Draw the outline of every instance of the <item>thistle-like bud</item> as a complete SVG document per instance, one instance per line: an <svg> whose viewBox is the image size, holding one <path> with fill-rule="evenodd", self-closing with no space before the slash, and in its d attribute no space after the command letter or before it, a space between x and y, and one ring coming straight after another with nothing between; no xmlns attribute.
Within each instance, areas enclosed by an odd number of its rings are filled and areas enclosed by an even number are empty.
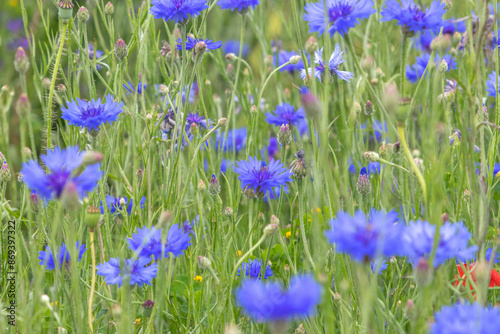
<svg viewBox="0 0 500 334"><path fill-rule="evenodd" d="M252 105L250 109L250 114L254 114L257 113L258 109L256 105Z"/></svg>
<svg viewBox="0 0 500 334"><path fill-rule="evenodd" d="M319 43L317 41L314 36L310 36L306 42L305 45L305 49L307 53L313 54L317 51L319 47Z"/></svg>
<svg viewBox="0 0 500 334"><path fill-rule="evenodd" d="M57 91L60 93L64 93L66 90L66 86L63 84L59 84L57 87Z"/></svg>
<svg viewBox="0 0 500 334"><path fill-rule="evenodd" d="M364 155L365 159L370 162L377 162L379 159L380 158L378 153L372 151L368 151L364 153Z"/></svg>
<svg viewBox="0 0 500 334"><path fill-rule="evenodd" d="M462 40L462 35L457 31L456 31L453 36L452 43L455 46L459 44Z"/></svg>
<svg viewBox="0 0 500 334"><path fill-rule="evenodd" d="M448 64L444 58L440 63L438 68L441 73L444 73L448 71Z"/></svg>
<svg viewBox="0 0 500 334"><path fill-rule="evenodd" d="M0 169L0 181L5 182L9 182L11 179L11 172L9 167L6 161L3 161L2 167Z"/></svg>
<svg viewBox="0 0 500 334"><path fill-rule="evenodd" d="M26 117L31 111L31 104L28 97L25 93L22 93L16 103L16 110L17 114L21 117Z"/></svg>
<svg viewBox="0 0 500 334"><path fill-rule="evenodd" d="M374 107L371 101L369 100L368 100L365 105L364 110L365 115L369 115L368 116L372 115L375 111Z"/></svg>
<svg viewBox="0 0 500 334"><path fill-rule="evenodd" d="M108 2L105 6L105 7L104 11L106 15L113 15L114 13L114 5L110 2Z"/></svg>
<svg viewBox="0 0 500 334"><path fill-rule="evenodd" d="M71 181L66 184L63 190L60 198L63 205L65 207L69 209L76 207L79 203L79 199L78 190L75 183Z"/></svg>
<svg viewBox="0 0 500 334"><path fill-rule="evenodd" d="M213 196L217 196L220 193L221 189L219 182L215 174L213 174L210 181L208 188L209 193Z"/></svg>
<svg viewBox="0 0 500 334"><path fill-rule="evenodd" d="M59 15L63 21L67 21L68 20L72 17L74 4L70 1L72 0L63 0L58 3L59 10Z"/></svg>
<svg viewBox="0 0 500 334"><path fill-rule="evenodd" d="M170 221L172 216L171 212L167 210L167 211L162 212L159 218L158 223L159 228L166 227Z"/></svg>
<svg viewBox="0 0 500 334"><path fill-rule="evenodd" d="M290 63L294 65L298 64L301 59L301 56L292 56L289 60Z"/></svg>
<svg viewBox="0 0 500 334"><path fill-rule="evenodd" d="M203 191L207 189L205 182L201 179L200 179L198 183L198 189L199 191Z"/></svg>
<svg viewBox="0 0 500 334"><path fill-rule="evenodd" d="M88 206L87 209L85 217L85 222L86 220L87 225L91 231L98 225L101 216L100 209L94 206Z"/></svg>
<svg viewBox="0 0 500 334"><path fill-rule="evenodd" d="M201 63L202 60L205 53L206 53L207 47L206 43L203 41L199 41L194 47L192 57L193 62L197 63Z"/></svg>
<svg viewBox="0 0 500 334"><path fill-rule="evenodd" d="M233 68L232 64L228 64L227 69L226 67L226 72L229 77L233 77L232 76L234 73L234 66Z"/></svg>
<svg viewBox="0 0 500 334"><path fill-rule="evenodd" d="M163 85L160 85L160 89L159 90L162 95L165 96L169 94L169 88L165 85L161 84Z"/></svg>
<svg viewBox="0 0 500 334"><path fill-rule="evenodd" d="M237 58L237 56L233 53L229 53L225 55L226 60L229 62L234 62Z"/></svg>
<svg viewBox="0 0 500 334"><path fill-rule="evenodd" d="M278 217L274 215L272 215L270 219L270 223L273 224L275 224L279 226L280 221Z"/></svg>
<svg viewBox="0 0 500 334"><path fill-rule="evenodd" d="M150 317L152 313L152 310L155 304L155 302L151 300L147 299L142 305L143 309L143 313L144 317Z"/></svg>
<svg viewBox="0 0 500 334"><path fill-rule="evenodd" d="M89 20L90 16L88 9L86 7L82 6L83 7L80 7L77 13L77 17L78 21L82 23L86 23Z"/></svg>
<svg viewBox="0 0 500 334"><path fill-rule="evenodd" d="M370 55L362 59L361 63L361 67L367 72L372 70L375 65L375 61L373 57Z"/></svg>
<svg viewBox="0 0 500 334"><path fill-rule="evenodd" d="M225 126L227 122L227 119L225 118L220 118L218 121L217 125L221 128Z"/></svg>
<svg viewBox="0 0 500 334"><path fill-rule="evenodd" d="M284 146L286 146L290 144L292 140L292 134L290 128L288 124L282 124L277 134L277 139L280 144Z"/></svg>
<svg viewBox="0 0 500 334"><path fill-rule="evenodd" d="M444 54L450 48L452 40L452 37L448 34L444 34L442 35L437 37L433 39L430 46L432 50L436 51L441 54Z"/></svg>
<svg viewBox="0 0 500 334"><path fill-rule="evenodd" d="M98 163L103 160L103 156L100 152L90 151L86 151L83 157L81 165L83 166L92 165Z"/></svg>
<svg viewBox="0 0 500 334"><path fill-rule="evenodd" d="M416 282L422 287L423 287L430 283L432 279L432 269L430 268L428 260L424 258L420 258L417 265L415 268L414 274Z"/></svg>
<svg viewBox="0 0 500 334"><path fill-rule="evenodd" d="M199 268L203 270L208 269L212 267L212 262L209 258L202 256L198 256L197 261Z"/></svg>
<svg viewBox="0 0 500 334"><path fill-rule="evenodd" d="M278 229L278 225L276 224L270 224L265 227L263 232L266 237L268 237L274 235Z"/></svg>
<svg viewBox="0 0 500 334"><path fill-rule="evenodd" d="M48 78L43 78L41 83L42 83L43 88L48 89L50 89L51 85L51 80Z"/></svg>
<svg viewBox="0 0 500 334"><path fill-rule="evenodd" d="M295 179L300 179L304 178L307 174L307 170L306 165L304 160L305 156L305 154L303 150L299 150L294 156L296 159L292 162L290 166L293 173L293 177L297 178Z"/></svg>
<svg viewBox="0 0 500 334"><path fill-rule="evenodd" d="M128 56L129 50L128 46L126 44L123 40L124 39L119 38L116 43L115 46L115 55L120 62L122 61Z"/></svg>
<svg viewBox="0 0 500 334"><path fill-rule="evenodd" d="M302 323L295 329L294 334L307 334L307 333Z"/></svg>
<svg viewBox="0 0 500 334"><path fill-rule="evenodd" d="M28 70L30 65L28 58L23 47L18 47L15 57L14 62L14 66L17 72L21 74L25 74Z"/></svg>
<svg viewBox="0 0 500 334"><path fill-rule="evenodd" d="M387 156L388 150L387 145L384 143L380 146L379 151L379 156L383 158L385 158Z"/></svg>
<svg viewBox="0 0 500 334"><path fill-rule="evenodd" d="M230 207L226 207L224 211L224 214L229 218L231 218L233 215L233 209Z"/></svg>
<svg viewBox="0 0 500 334"><path fill-rule="evenodd" d="M356 189L361 195L366 196L371 192L371 186L370 181L368 177L367 172L365 167L363 167L359 175L358 181L356 185Z"/></svg>

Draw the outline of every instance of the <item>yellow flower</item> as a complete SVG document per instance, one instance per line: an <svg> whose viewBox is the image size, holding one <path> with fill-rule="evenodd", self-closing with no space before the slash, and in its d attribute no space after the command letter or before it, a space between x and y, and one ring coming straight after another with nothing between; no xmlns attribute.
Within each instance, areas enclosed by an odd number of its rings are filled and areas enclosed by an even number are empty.
<svg viewBox="0 0 500 334"><path fill-rule="evenodd" d="M141 320L143 319L138 318L134 321L134 325L140 325L141 324Z"/></svg>
<svg viewBox="0 0 500 334"><path fill-rule="evenodd" d="M321 210L318 206L317 211L319 213L321 213Z"/></svg>
<svg viewBox="0 0 500 334"><path fill-rule="evenodd" d="M11 7L15 7L18 6L18 0L9 0L9 4Z"/></svg>
<svg viewBox="0 0 500 334"><path fill-rule="evenodd" d="M51 305L53 307L58 305L58 302L56 301L54 302L52 302Z"/></svg>
<svg viewBox="0 0 500 334"><path fill-rule="evenodd" d="M290 238L292 234L291 231L287 231L289 232L286 232L286 238Z"/></svg>
<svg viewBox="0 0 500 334"><path fill-rule="evenodd" d="M236 255L237 255L239 258L242 254L241 250L238 250Z"/></svg>
<svg viewBox="0 0 500 334"><path fill-rule="evenodd" d="M194 280L200 282L201 283L203 279L203 277L198 275L194 277Z"/></svg>

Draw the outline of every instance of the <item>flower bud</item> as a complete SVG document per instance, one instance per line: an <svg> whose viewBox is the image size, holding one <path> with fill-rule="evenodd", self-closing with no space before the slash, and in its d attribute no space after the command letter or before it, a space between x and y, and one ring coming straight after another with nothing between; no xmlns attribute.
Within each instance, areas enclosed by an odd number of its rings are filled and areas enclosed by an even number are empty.
<svg viewBox="0 0 500 334"><path fill-rule="evenodd" d="M387 156L388 150L387 145L384 143L380 146L379 151L379 155L381 158L385 158Z"/></svg>
<svg viewBox="0 0 500 334"><path fill-rule="evenodd" d="M232 62L236 60L237 58L237 56L233 53L229 53L225 55L226 60L230 62Z"/></svg>
<svg viewBox="0 0 500 334"><path fill-rule="evenodd" d="M15 57L14 62L14 66L17 72L21 74L25 74L28 70L30 65L28 58L23 47L18 47Z"/></svg>
<svg viewBox="0 0 500 334"><path fill-rule="evenodd" d="M363 196L367 196L371 191L371 185L367 175L366 167L363 167L359 175L358 181L356 185L356 190Z"/></svg>
<svg viewBox="0 0 500 334"><path fill-rule="evenodd" d="M306 165L304 160L305 154L303 150L300 150L293 156L297 158L292 162L290 166L293 173L293 177L297 179L301 179L305 177L307 174L307 170Z"/></svg>
<svg viewBox="0 0 500 334"><path fill-rule="evenodd" d="M0 169L0 181L5 182L9 182L11 179L11 172L9 167L6 161L3 161L2 167Z"/></svg>
<svg viewBox="0 0 500 334"><path fill-rule="evenodd" d="M227 121L227 119L225 118L220 118L218 121L217 125L220 127L224 127L226 125Z"/></svg>
<svg viewBox="0 0 500 334"><path fill-rule="evenodd" d="M368 116L372 115L375 111L374 107L371 101L369 100L368 100L365 105L364 110L365 115L369 115Z"/></svg>
<svg viewBox="0 0 500 334"><path fill-rule="evenodd" d="M307 53L313 54L318 50L319 46L319 45L317 41L314 36L310 36L306 42L305 45L305 49Z"/></svg>
<svg viewBox="0 0 500 334"><path fill-rule="evenodd" d="M441 73L444 73L448 71L448 64L444 58L440 63L438 68Z"/></svg>
<svg viewBox="0 0 500 334"><path fill-rule="evenodd" d="M212 267L212 262L209 258L202 256L198 256L197 261L199 268L203 270L208 269Z"/></svg>
<svg viewBox="0 0 500 334"><path fill-rule="evenodd" d="M430 268L428 260L424 258L420 258L417 265L416 266L414 271L415 281L422 287L426 286L428 284L432 281L432 269Z"/></svg>
<svg viewBox="0 0 500 334"><path fill-rule="evenodd" d="M87 209L85 217L85 222L86 220L87 225L91 231L97 226L100 220L101 216L101 214L100 209L94 206L88 206Z"/></svg>
<svg viewBox="0 0 500 334"><path fill-rule="evenodd" d="M83 166L92 165L98 163L103 160L103 156L100 152L90 151L86 151L83 157L81 165Z"/></svg>
<svg viewBox="0 0 500 334"><path fill-rule="evenodd" d="M278 229L278 225L276 224L268 224L264 229L264 235L267 237L274 235Z"/></svg>
<svg viewBox="0 0 500 334"><path fill-rule="evenodd" d="M86 7L82 6L83 7L80 7L77 13L77 17L78 21L82 23L86 23L89 19L90 17L88 9Z"/></svg>
<svg viewBox="0 0 500 334"><path fill-rule="evenodd" d="M193 52L192 59L194 63L201 63L202 60L205 53L206 53L207 47L206 43L203 41L199 41L194 47Z"/></svg>
<svg viewBox="0 0 500 334"><path fill-rule="evenodd" d="M227 69L226 67L226 72L229 77L233 77L232 76L234 73L234 69L232 65L233 64L228 64Z"/></svg>
<svg viewBox="0 0 500 334"><path fill-rule="evenodd" d="M453 45L455 45L455 46L461 42L462 40L462 35L457 31L456 31L453 36L452 41Z"/></svg>
<svg viewBox="0 0 500 334"><path fill-rule="evenodd" d="M292 134L290 128L288 124L282 124L277 134L277 139L280 144L284 146L286 146L290 144L292 140Z"/></svg>
<svg viewBox="0 0 500 334"><path fill-rule="evenodd" d="M301 101L305 111L306 115L311 118L318 118L320 114L321 116L322 109L321 104L315 95L311 93L307 87L303 86L300 90L301 97Z"/></svg>
<svg viewBox="0 0 500 334"><path fill-rule="evenodd" d="M250 114L254 114L257 113L258 109L256 105L252 105L250 109Z"/></svg>
<svg viewBox="0 0 500 334"><path fill-rule="evenodd" d="M413 300L409 299L405 302L404 313L405 317L411 320L415 319L417 315L417 314Z"/></svg>
<svg viewBox="0 0 500 334"><path fill-rule="evenodd" d="M69 209L76 207L80 202L79 199L78 190L75 183L71 181L65 185L65 186L60 197L63 206Z"/></svg>
<svg viewBox="0 0 500 334"><path fill-rule="evenodd" d="M51 80L48 78L43 78L41 84L42 82L42 86L46 89L50 89L51 85Z"/></svg>
<svg viewBox="0 0 500 334"><path fill-rule="evenodd" d="M72 0L63 0L58 3L59 10L59 15L63 21L67 21L72 17L74 4L70 1Z"/></svg>
<svg viewBox="0 0 500 334"><path fill-rule="evenodd" d="M378 154L375 152L371 151L368 151L364 153L364 155L365 159L370 162L375 162L379 161L379 154Z"/></svg>
<svg viewBox="0 0 500 334"><path fill-rule="evenodd" d="M199 191L203 191L207 189L205 182L201 179L200 179L198 183L198 189Z"/></svg>
<svg viewBox="0 0 500 334"><path fill-rule="evenodd" d="M369 55L370 56L365 57L361 62L361 66L365 72L371 71L375 65L375 61L373 57Z"/></svg>
<svg viewBox="0 0 500 334"><path fill-rule="evenodd" d="M289 60L290 63L294 65L298 64L301 59L301 56L292 56Z"/></svg>
<svg viewBox="0 0 500 334"><path fill-rule="evenodd" d="M213 174L210 181L208 188L209 193L213 196L217 196L220 193L221 189L219 182L215 174Z"/></svg>
<svg viewBox="0 0 500 334"><path fill-rule="evenodd" d="M162 212L159 218L158 223L159 228L166 227L170 221L171 219L171 212L167 210L167 211Z"/></svg>
<svg viewBox="0 0 500 334"><path fill-rule="evenodd" d="M270 223L273 224L275 224L279 226L280 221L278 217L274 215L272 215L270 219Z"/></svg>
<svg viewBox="0 0 500 334"><path fill-rule="evenodd" d="M233 215L233 209L230 207L226 207L224 213L228 218L231 218Z"/></svg>
<svg viewBox="0 0 500 334"><path fill-rule="evenodd" d="M116 43L115 46L115 55L121 63L128 55L129 51L128 47L124 41L122 40L124 39L119 38Z"/></svg>
<svg viewBox="0 0 500 334"><path fill-rule="evenodd" d="M154 301L147 299L142 305L143 309L143 313L144 317L150 317L152 313L152 310L155 304Z"/></svg>
<svg viewBox="0 0 500 334"><path fill-rule="evenodd" d="M165 96L169 94L169 88L165 85L161 84L159 89L160 93Z"/></svg>
<svg viewBox="0 0 500 334"><path fill-rule="evenodd" d="M106 15L113 15L114 11L114 5L110 2L108 2L105 6L105 7L104 11Z"/></svg>
<svg viewBox="0 0 500 334"><path fill-rule="evenodd" d="M444 34L442 35L437 37L433 39L430 45L430 46L433 51L437 51L440 54L445 54L448 49L450 48L452 40L452 37L448 34Z"/></svg>
<svg viewBox="0 0 500 334"><path fill-rule="evenodd" d="M17 114L21 117L26 117L31 111L31 104L28 97L25 93L22 93L16 103L16 110Z"/></svg>

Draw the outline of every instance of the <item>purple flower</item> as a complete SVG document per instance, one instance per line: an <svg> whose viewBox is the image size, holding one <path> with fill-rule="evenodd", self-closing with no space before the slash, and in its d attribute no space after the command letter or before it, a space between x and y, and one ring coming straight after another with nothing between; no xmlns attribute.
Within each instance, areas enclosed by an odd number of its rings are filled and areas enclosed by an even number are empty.
<svg viewBox="0 0 500 334"><path fill-rule="evenodd" d="M423 54L421 57L417 57L415 64L411 66L407 64L406 71L406 76L408 80L412 83L417 82L422 76L426 77L424 76L429 72L428 65L430 58L430 54ZM448 71L458 68L455 60L452 56L447 54L441 58L438 53L434 61L437 66L443 61L441 60L445 60L448 66Z"/></svg>
<svg viewBox="0 0 500 334"><path fill-rule="evenodd" d="M197 113L191 113L187 116L186 120L186 124L185 129L187 133L190 133L191 126L194 124L203 129L206 130L208 126L207 122L203 116L201 116Z"/></svg>
<svg viewBox="0 0 500 334"><path fill-rule="evenodd" d="M373 8L374 4L372 0L322 0L319 2L306 4L305 8L304 20L308 22L309 28L309 32L318 32L320 36L327 30L331 37L338 32L342 36L362 20L367 18L377 11Z"/></svg>
<svg viewBox="0 0 500 334"><path fill-rule="evenodd" d="M456 258L460 259L473 257L478 248L477 246L467 246L472 235L467 229L461 221L454 224L446 222L441 228L433 265L436 267L444 263L449 259ZM429 259L432 253L434 245L434 238L436 230L436 226L424 221L410 222L410 225L406 228L402 237L402 242L404 246L403 255L407 256L415 264L422 258Z"/></svg>
<svg viewBox="0 0 500 334"><path fill-rule="evenodd" d="M386 213L372 209L368 218L362 211L357 211L353 217L344 212L339 212L336 218L330 221L331 229L324 233L329 241L337 246L337 251L349 254L353 258L358 262L371 261L382 256L387 257L398 255L400 252L401 244L400 240L403 232L402 225L398 224L398 214L394 211Z"/></svg>
<svg viewBox="0 0 500 334"><path fill-rule="evenodd" d="M99 126L106 122L111 123L118 120L118 116L123 110L124 103L118 102L114 102L112 95L108 94L106 97L106 103L102 103L100 97L98 100L86 101L77 98L77 99L67 103L68 108L61 107L62 114L61 118L67 120L69 124L85 128L89 131L94 130L92 129L98 130Z"/></svg>
<svg viewBox="0 0 500 334"><path fill-rule="evenodd" d="M64 242L63 242L62 246L58 248L56 252L52 251L50 247L47 245L45 251L40 251L38 258L40 261L39 265L46 266L46 269L50 271L55 269L57 263L60 270L64 264L68 264L70 261L70 254L68 249ZM82 257L86 250L85 244L81 245L78 240L76 243L76 250L78 254L78 262L80 262Z"/></svg>
<svg viewBox="0 0 500 334"><path fill-rule="evenodd" d="M328 68L332 76L336 76L341 79L346 81L350 81L353 77L353 73L345 71L341 71L337 68L346 61L342 59L343 53L337 43L335 49L335 50L332 54L328 63ZM314 68L314 75L320 82L325 71L327 66L324 62L322 56L323 48L320 49L315 52L315 63L319 65ZM311 70L309 67L307 72L304 68L300 73L302 79L306 80L306 72L311 76Z"/></svg>
<svg viewBox="0 0 500 334"><path fill-rule="evenodd" d="M193 38L188 36L187 38L186 45L186 50L190 50L195 48L196 44L200 42L204 42L207 46L207 50L213 50L221 48L222 44L222 42L218 41L219 42L214 42L213 43L211 39ZM179 38L176 45L177 50L182 50L182 40Z"/></svg>
<svg viewBox="0 0 500 334"><path fill-rule="evenodd" d="M288 124L290 126L298 125L301 121L301 120L305 118L305 113L303 108L295 109L295 107L287 103L282 103L281 105L277 105L273 113L268 112L266 115L266 120L270 125L280 126L284 124Z"/></svg>
<svg viewBox="0 0 500 334"><path fill-rule="evenodd" d="M495 307L484 307L477 303L472 304L459 304L443 307L439 312L435 314L435 322L431 325L430 334L467 334L471 333L484 334L497 334L500 327L500 310Z"/></svg>
<svg viewBox="0 0 500 334"><path fill-rule="evenodd" d="M241 276L242 271L245 277L252 278L257 278L260 280L262 277L262 272L263 262L257 259L253 259L243 263L242 264L238 269L237 276ZM273 272L270 265L269 265L265 267L264 275L264 279L266 279L271 276L273 276Z"/></svg>
<svg viewBox="0 0 500 334"><path fill-rule="evenodd" d="M222 8L220 9L229 9L232 11L237 10L241 12L248 10L250 7L255 8L255 6L259 5L260 1L261 0L220 0L216 3Z"/></svg>
<svg viewBox="0 0 500 334"><path fill-rule="evenodd" d="M183 22L188 20L189 16L194 17L200 14L201 11L208 8L207 1L205 0L152 0L151 14L157 19L161 18L166 21L175 21L175 23Z"/></svg>
<svg viewBox="0 0 500 334"><path fill-rule="evenodd" d="M486 82L486 91L488 94L488 96L494 97L496 98L498 92L500 92L500 89L497 89L497 79L500 83L500 76L497 76L496 72L494 70L490 75L489 73L488 79Z"/></svg>
<svg viewBox="0 0 500 334"><path fill-rule="evenodd" d="M97 266L97 275L104 276L107 285L116 284L121 287L124 279L128 279L131 286L136 284L141 286L145 283L151 285L151 280L157 276L157 262L150 263L152 259L141 257L137 259L127 259L121 260L118 258L111 258L109 262L104 263Z"/></svg>
<svg viewBox="0 0 500 334"><path fill-rule="evenodd" d="M23 19L21 18L17 19L14 19L8 20L6 25L7 29L8 30L12 33L18 32L22 30L23 28Z"/></svg>
<svg viewBox="0 0 500 334"><path fill-rule="evenodd" d="M88 166L78 175L72 172L81 165L83 158L85 152L79 152L79 147L76 146L63 149L56 147L52 150L47 150L47 155L41 155L41 159L49 170L47 174L37 161L31 160L23 164L21 171L23 175L23 181L31 190L35 190L44 200L59 199L67 185L71 184L75 186L80 198L82 198L96 187L98 181L103 173L99 169L101 164L95 164Z"/></svg>
<svg viewBox="0 0 500 334"><path fill-rule="evenodd" d="M385 21L398 20L397 25L399 25L406 30L413 33L422 32L428 29L436 33L438 33L444 23L442 17L446 11L445 8L445 4L438 0L434 0L431 4L431 6L424 11L421 10L419 6L414 3L413 0L401 0L401 4L396 0L386 0L384 9L379 13L383 16L379 21Z"/></svg>
<svg viewBox="0 0 500 334"><path fill-rule="evenodd" d="M252 189L260 198L264 197L267 193L272 191L272 188L279 187L293 180L291 178L292 172L286 168L284 166L279 160L271 160L268 165L254 157L249 157L247 161L241 160L237 162L237 167L233 168L234 171L239 174L239 179L241 183L241 188L245 190Z"/></svg>
<svg viewBox="0 0 500 334"><path fill-rule="evenodd" d="M313 315L316 307L320 301L322 293L322 289L312 276L308 275L296 276L291 279L288 289L285 291L280 283L250 279L244 281L240 287L235 292L237 303L251 317L256 320L265 322L283 320L288 320L294 317L305 317Z"/></svg>
<svg viewBox="0 0 500 334"><path fill-rule="evenodd" d="M131 215L133 206L133 199L128 200L128 198L126 197L117 198L109 195L106 195L106 203L112 215L121 211L126 211L128 215ZM140 203L140 208L143 209L146 198L142 196ZM101 204L100 209L102 214L104 214L104 208Z"/></svg>

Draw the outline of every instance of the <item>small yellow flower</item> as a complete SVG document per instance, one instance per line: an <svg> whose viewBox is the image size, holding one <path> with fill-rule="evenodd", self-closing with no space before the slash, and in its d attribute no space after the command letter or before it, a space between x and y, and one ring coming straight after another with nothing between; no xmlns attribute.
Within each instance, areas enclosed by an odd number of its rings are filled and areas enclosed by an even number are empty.
<svg viewBox="0 0 500 334"><path fill-rule="evenodd" d="M236 254L239 258L242 254L241 250L238 250Z"/></svg>
<svg viewBox="0 0 500 334"><path fill-rule="evenodd" d="M286 232L286 238L290 238L292 234L291 231L287 231L289 232Z"/></svg>
<svg viewBox="0 0 500 334"><path fill-rule="evenodd" d="M15 7L18 6L18 0L9 0L9 4L11 7Z"/></svg>
<svg viewBox="0 0 500 334"><path fill-rule="evenodd" d="M134 325L140 325L141 324L141 320L143 319L138 318L134 321Z"/></svg>
<svg viewBox="0 0 500 334"><path fill-rule="evenodd" d="M317 211L319 213L321 213L321 210L318 206Z"/></svg>
<svg viewBox="0 0 500 334"><path fill-rule="evenodd" d="M200 284L202 282L203 278L203 277L198 275L194 277L194 280L199 282Z"/></svg>
<svg viewBox="0 0 500 334"><path fill-rule="evenodd" d="M58 305L58 302L56 301L54 302L52 302L51 305L53 307Z"/></svg>

